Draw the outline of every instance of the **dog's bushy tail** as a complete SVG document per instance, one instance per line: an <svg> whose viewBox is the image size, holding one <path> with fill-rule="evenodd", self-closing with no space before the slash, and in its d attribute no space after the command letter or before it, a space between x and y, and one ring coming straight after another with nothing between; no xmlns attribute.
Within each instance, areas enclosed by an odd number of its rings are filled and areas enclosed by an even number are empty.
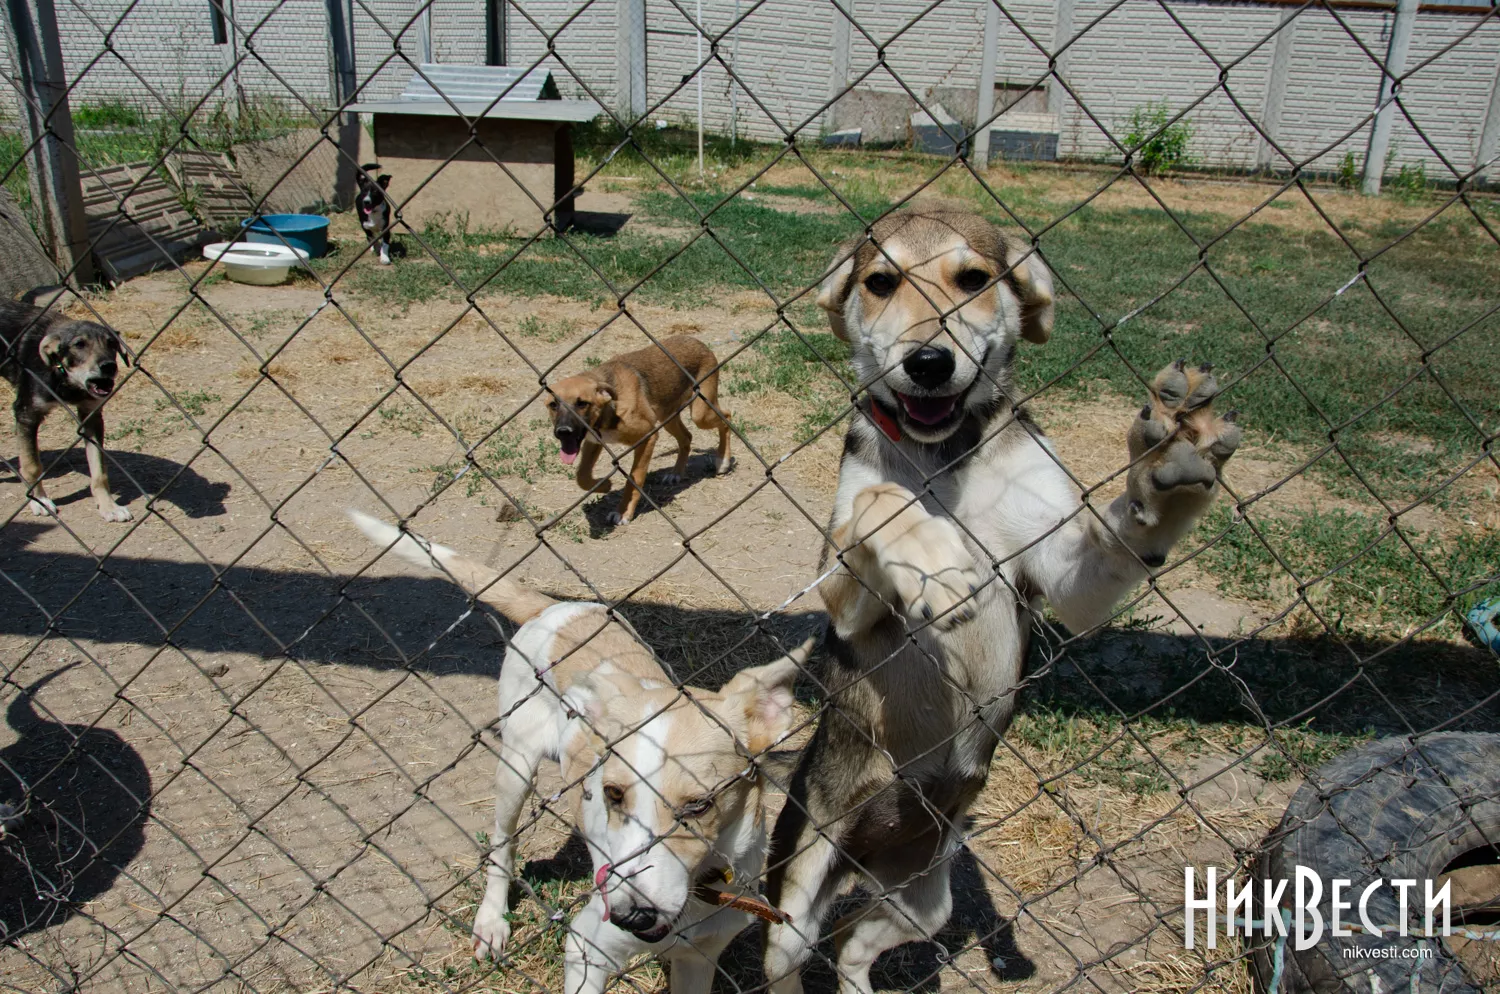
<svg viewBox="0 0 1500 994"><path fill-rule="evenodd" d="M482 602L489 604L514 623L523 625L556 602L553 598L528 588L488 567L465 557L454 550L425 539L358 511L349 510L349 516L358 528L377 546L387 548L412 563L443 572Z"/></svg>

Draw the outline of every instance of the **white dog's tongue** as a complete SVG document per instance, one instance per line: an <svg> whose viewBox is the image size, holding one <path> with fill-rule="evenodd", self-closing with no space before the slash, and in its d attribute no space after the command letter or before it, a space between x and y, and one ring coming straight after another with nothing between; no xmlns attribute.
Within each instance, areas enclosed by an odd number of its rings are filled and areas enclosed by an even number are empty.
<svg viewBox="0 0 1500 994"><path fill-rule="evenodd" d="M610 922L611 912L606 882L607 876L612 867L611 864L606 863L595 873L595 884L600 893L604 905L603 922Z"/></svg>
<svg viewBox="0 0 1500 994"><path fill-rule="evenodd" d="M563 450L560 454L561 460L564 465L569 465L573 464L577 457L578 453L577 451L570 453Z"/></svg>

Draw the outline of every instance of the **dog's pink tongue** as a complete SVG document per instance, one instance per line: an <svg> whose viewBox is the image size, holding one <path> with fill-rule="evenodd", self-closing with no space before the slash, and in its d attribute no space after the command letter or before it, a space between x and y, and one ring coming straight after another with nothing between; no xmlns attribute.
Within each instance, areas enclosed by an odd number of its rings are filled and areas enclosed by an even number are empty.
<svg viewBox="0 0 1500 994"><path fill-rule="evenodd" d="M569 465L573 464L577 457L578 453L577 451L570 453L563 450L560 454L562 464Z"/></svg>
<svg viewBox="0 0 1500 994"><path fill-rule="evenodd" d="M899 395L908 416L922 424L935 424L944 420L952 413L957 397L916 397L902 394Z"/></svg>
<svg viewBox="0 0 1500 994"><path fill-rule="evenodd" d="M595 884L600 893L604 908L602 922L609 922L611 914L606 880L612 864L605 863L595 874Z"/></svg>

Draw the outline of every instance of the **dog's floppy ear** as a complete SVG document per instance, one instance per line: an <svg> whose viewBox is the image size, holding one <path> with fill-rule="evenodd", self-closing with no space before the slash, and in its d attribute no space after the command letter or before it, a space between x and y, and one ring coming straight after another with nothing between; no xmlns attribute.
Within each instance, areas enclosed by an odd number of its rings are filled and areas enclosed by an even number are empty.
<svg viewBox="0 0 1500 994"><path fill-rule="evenodd" d="M856 251L865 237L862 235L841 245L835 254L821 285L816 300L817 305L827 312L831 330L839 338L847 341L848 337L843 316L844 307L852 288Z"/></svg>
<svg viewBox="0 0 1500 994"><path fill-rule="evenodd" d="M804 666L816 640L810 637L799 647L775 662L741 671L723 689L726 705L732 716L742 716L745 730L743 743L752 756L758 756L779 743L790 731L794 715L793 684L798 673Z"/></svg>
<svg viewBox="0 0 1500 994"><path fill-rule="evenodd" d="M1035 248L1017 240L1007 238L1008 257L1019 293L1021 308L1021 335L1035 344L1044 344L1050 337L1054 322L1054 306L1053 283L1050 271Z"/></svg>
<svg viewBox="0 0 1500 994"><path fill-rule="evenodd" d="M54 332L49 332L39 341L38 351L45 362L50 366L55 362L58 354L63 347L63 342L60 336Z"/></svg>
<svg viewBox="0 0 1500 994"><path fill-rule="evenodd" d="M617 396L613 387L605 383L600 383L596 385L596 397L601 404L606 404L614 402Z"/></svg>
<svg viewBox="0 0 1500 994"><path fill-rule="evenodd" d="M123 336L113 327L106 326L109 333L109 337L115 352L120 358L124 365L128 367L135 365L132 355L125 343Z"/></svg>
<svg viewBox="0 0 1500 994"><path fill-rule="evenodd" d="M376 181L377 185L382 189L387 189L392 177L388 174L380 174Z"/></svg>

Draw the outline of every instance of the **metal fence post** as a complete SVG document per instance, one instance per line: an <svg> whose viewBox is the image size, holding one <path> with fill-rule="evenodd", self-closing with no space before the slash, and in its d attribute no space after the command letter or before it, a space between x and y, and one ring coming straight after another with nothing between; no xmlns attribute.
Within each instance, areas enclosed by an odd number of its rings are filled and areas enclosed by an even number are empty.
<svg viewBox="0 0 1500 994"><path fill-rule="evenodd" d="M1258 146L1257 168L1268 171L1272 169L1278 154L1272 142L1279 137L1296 28L1297 7L1283 12L1275 42L1269 73L1261 123L1262 133Z"/></svg>
<svg viewBox="0 0 1500 994"><path fill-rule="evenodd" d="M1418 0L1398 0L1385 67L1382 78L1377 112L1372 129L1364 167L1362 190L1366 195L1379 195L1395 114L1394 97L1398 88L1397 80L1403 72L1418 11Z"/></svg>
<svg viewBox="0 0 1500 994"><path fill-rule="evenodd" d="M18 114L32 150L29 159L29 182L43 241L59 269L80 283L90 283L94 277L66 79L53 0L6 0L8 38L20 91Z"/></svg>
<svg viewBox="0 0 1500 994"><path fill-rule="evenodd" d="M336 111L335 138L338 149L334 190L334 206L347 210L354 202L359 152L360 127L357 114L346 112L342 109L354 99L357 88L353 34L352 0L326 0L329 28L331 66L330 93Z"/></svg>
<svg viewBox="0 0 1500 994"><path fill-rule="evenodd" d="M617 47L616 52L617 114L628 123L633 123L645 114L647 106L646 79L646 19L645 0L618 0L617 13Z"/></svg>
<svg viewBox="0 0 1500 994"><path fill-rule="evenodd" d="M998 44L999 12L993 0L983 0L985 7L985 18L977 103L972 159L975 168L982 170L988 167L992 123L990 119L994 112L995 78Z"/></svg>

